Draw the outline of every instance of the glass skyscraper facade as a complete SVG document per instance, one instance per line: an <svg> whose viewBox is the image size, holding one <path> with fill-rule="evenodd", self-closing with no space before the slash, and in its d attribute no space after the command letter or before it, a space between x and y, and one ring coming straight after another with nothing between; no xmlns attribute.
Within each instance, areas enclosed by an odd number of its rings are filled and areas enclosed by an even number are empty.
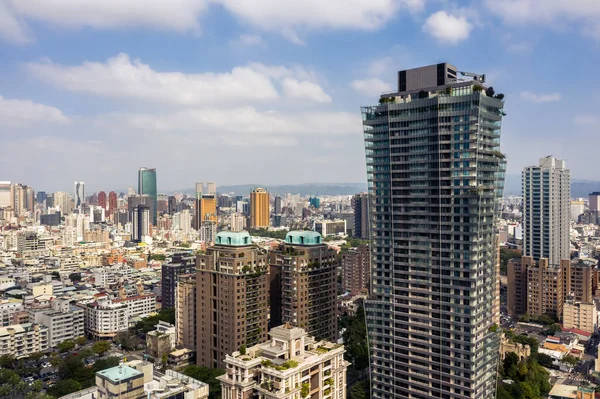
<svg viewBox="0 0 600 399"><path fill-rule="evenodd" d="M495 392L500 334L494 326L498 319L497 284L497 246L495 228L498 201L502 194L505 164L504 156L500 151L500 127L503 114L503 96L497 96L483 84L484 78L476 76L474 80L458 80L456 68L448 63L398 72L398 92L381 95L380 105L362 107L370 204L370 225L372 242L371 291L366 307L371 363L371 387L373 398L408 398L487 399L495 397Z"/></svg>
<svg viewBox="0 0 600 399"><path fill-rule="evenodd" d="M150 204L149 208L150 216L150 222L153 226L157 226L157 188L156 169L153 168L151 169L143 167L139 169L138 176L138 194L143 195L148 195L150 198Z"/></svg>

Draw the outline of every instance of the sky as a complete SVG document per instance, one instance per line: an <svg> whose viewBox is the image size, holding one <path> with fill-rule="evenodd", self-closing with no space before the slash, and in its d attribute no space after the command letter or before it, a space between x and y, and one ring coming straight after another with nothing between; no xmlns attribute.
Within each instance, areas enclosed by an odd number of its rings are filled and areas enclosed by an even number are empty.
<svg viewBox="0 0 600 399"><path fill-rule="evenodd" d="M566 159L573 178L600 180L595 163L600 145L599 123L600 1L596 0L324 0L0 0L0 179L29 185L40 191L72 191L73 181L85 181L87 192L135 187L139 166L156 167L159 192L191 188L196 181L214 181L219 185L254 183L263 185L338 182L362 182L366 180L360 106L376 104L381 92L393 91L398 70L448 61L464 71L486 73L490 85L506 95L501 148L507 155L509 175L547 155Z"/></svg>

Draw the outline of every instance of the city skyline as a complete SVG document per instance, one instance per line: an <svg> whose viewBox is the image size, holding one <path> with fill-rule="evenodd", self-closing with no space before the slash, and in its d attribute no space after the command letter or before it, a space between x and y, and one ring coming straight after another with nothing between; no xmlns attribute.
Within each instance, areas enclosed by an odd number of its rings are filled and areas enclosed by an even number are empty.
<svg viewBox="0 0 600 399"><path fill-rule="evenodd" d="M0 120L7 156L0 160L2 167L14 173L7 179L46 189L72 190L67 182L83 180L91 186L134 187L129 171L151 162L162 174L163 187L174 190L190 186L188 175L214 180L223 185L253 180L263 185L284 183L290 177L280 172L289 161L304 162L294 178L299 182L365 181L365 171L360 123L356 110L370 98L395 87L392 77L399 70L451 59L459 65L469 65L473 72L487 71L489 84L502 88L510 102L502 150L508 154L510 173L517 173L530 162L529 153L550 154L569 161L573 176L595 180L594 170L585 166L598 142L594 127L598 122L593 105L599 97L594 75L596 36L598 5L580 0L572 8L551 0L539 15L532 0L522 0L523 6L511 12L512 1L443 3L423 0L401 1L383 0L346 7L341 2L330 8L318 2L303 8L295 0L281 4L244 2L246 7L222 0L223 8L200 1L169 2L150 14L143 8L126 8L121 2L107 3L104 9L84 5L73 19L71 0L50 6L44 16L15 0L0 8L3 25L0 34L3 53ZM206 170L221 163L227 153L227 165L206 176ZM31 162L15 157L26 148ZM83 158L76 169L70 166L74 158ZM569 85L560 81L568 73ZM585 146L565 145L585 141Z"/></svg>

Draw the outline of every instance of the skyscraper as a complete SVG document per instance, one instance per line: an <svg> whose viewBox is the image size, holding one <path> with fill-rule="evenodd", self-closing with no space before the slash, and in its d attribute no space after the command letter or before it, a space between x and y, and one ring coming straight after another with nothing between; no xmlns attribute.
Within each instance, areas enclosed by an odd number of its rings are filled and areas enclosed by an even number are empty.
<svg viewBox="0 0 600 399"><path fill-rule="evenodd" d="M336 295L337 282L336 277L336 271L338 264L335 250L330 248L324 243L320 234L312 231L291 231L286 235L285 242L276 250L270 251L270 297L271 311L270 328L286 323L302 328L319 339L337 340Z"/></svg>
<svg viewBox="0 0 600 399"><path fill-rule="evenodd" d="M156 169L152 168L147 168L143 167L139 169L138 176L138 194L145 194L149 196L151 200L149 204L150 219L150 223L155 226L157 225L157 186Z"/></svg>
<svg viewBox="0 0 600 399"><path fill-rule="evenodd" d="M186 253L175 253L172 257L171 262L162 264L161 268L162 284L162 308L174 308L175 304L177 284L180 275L194 273L196 268L195 259L193 256Z"/></svg>
<svg viewBox="0 0 600 399"><path fill-rule="evenodd" d="M354 212L354 227L353 236L364 239L369 239L370 235L369 223L369 212L368 193L361 193L353 196L352 201L352 205Z"/></svg>
<svg viewBox="0 0 600 399"><path fill-rule="evenodd" d="M0 181L0 208L5 208L14 206L13 205L13 201L11 193L11 182L9 181Z"/></svg>
<svg viewBox="0 0 600 399"><path fill-rule="evenodd" d="M256 188L252 190L250 197L250 228L264 228L268 227L270 223L269 212L269 193L263 188Z"/></svg>
<svg viewBox="0 0 600 399"><path fill-rule="evenodd" d="M496 371L500 337L494 328L494 299L497 277L494 227L498 200L502 195L505 161L499 150L501 121L503 114L503 97L484 85L485 76L477 76L472 80L457 79L457 68L445 63L398 72L398 92L381 95L379 105L362 108L369 191L372 250L372 276L370 298L366 301L367 323L371 350L372 398L406 398L489 399L495 396Z"/></svg>
<svg viewBox="0 0 600 399"><path fill-rule="evenodd" d="M276 196L274 199L274 214L277 215L281 215L282 209L282 200L280 196Z"/></svg>
<svg viewBox="0 0 600 399"><path fill-rule="evenodd" d="M111 214L117 210L117 196L116 192L112 191L109 193L108 200L108 209L110 214Z"/></svg>
<svg viewBox="0 0 600 399"><path fill-rule="evenodd" d="M74 205L76 209L80 209L82 205L85 201L85 184L82 180L81 182L75 182L74 185L74 199L75 203Z"/></svg>
<svg viewBox="0 0 600 399"><path fill-rule="evenodd" d="M217 204L216 193L216 184L213 182L206 183L206 188L205 183L199 182L195 184L196 190L196 199L195 203L196 207L196 211L194 221L194 229L200 230L203 222L208 221L216 223L218 222L216 202Z"/></svg>
<svg viewBox="0 0 600 399"><path fill-rule="evenodd" d="M137 205L134 209L132 213L132 229L133 227L132 236L132 241L136 241L139 242L143 241L145 236L149 235L149 230L150 214L149 207L142 205Z"/></svg>
<svg viewBox="0 0 600 399"><path fill-rule="evenodd" d="M242 345L251 346L264 341L267 336L268 304L268 255L252 245L251 236L246 232L222 232L217 235L214 246L207 248L206 255L197 255L197 276L196 281L197 303L197 337L196 344L198 365L223 368L226 355L238 350Z"/></svg>
<svg viewBox="0 0 600 399"><path fill-rule="evenodd" d="M522 174L523 216L523 248L525 256L531 256L536 262L541 258L546 258L550 267L559 266L562 259L570 259L570 174L565 161L548 156L539 160L540 165L525 167Z"/></svg>
<svg viewBox="0 0 600 399"><path fill-rule="evenodd" d="M105 192L104 191L100 191L98 194L98 206L105 210L107 210L107 196Z"/></svg>

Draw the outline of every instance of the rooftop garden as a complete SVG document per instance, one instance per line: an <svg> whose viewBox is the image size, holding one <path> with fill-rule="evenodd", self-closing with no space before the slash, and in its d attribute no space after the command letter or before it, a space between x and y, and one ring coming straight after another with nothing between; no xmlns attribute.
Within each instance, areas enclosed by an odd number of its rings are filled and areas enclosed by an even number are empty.
<svg viewBox="0 0 600 399"><path fill-rule="evenodd" d="M277 365L270 360L266 359L261 362L261 365L264 367L273 368L278 371L283 371L297 367L300 364L296 361L291 359L286 361L280 365Z"/></svg>

